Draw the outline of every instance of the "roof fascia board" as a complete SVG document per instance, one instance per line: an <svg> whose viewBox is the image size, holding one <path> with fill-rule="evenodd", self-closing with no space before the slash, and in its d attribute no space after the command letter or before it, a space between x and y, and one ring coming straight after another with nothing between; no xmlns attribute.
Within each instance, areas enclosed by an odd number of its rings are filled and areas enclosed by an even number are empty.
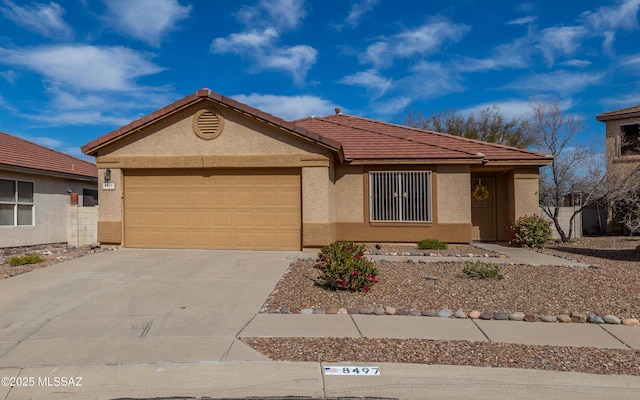
<svg viewBox="0 0 640 400"><path fill-rule="evenodd" d="M43 170L25 167L22 167L4 164L0 164L0 170L23 173L35 175L45 176L68 179L91 182L97 182L97 177L98 176L94 177L83 175L70 174L61 172Z"/></svg>
<svg viewBox="0 0 640 400"><path fill-rule="evenodd" d="M355 159L347 163L350 165L412 165L435 164L448 164L459 165L482 164L482 159L458 159L460 160L452 159Z"/></svg>

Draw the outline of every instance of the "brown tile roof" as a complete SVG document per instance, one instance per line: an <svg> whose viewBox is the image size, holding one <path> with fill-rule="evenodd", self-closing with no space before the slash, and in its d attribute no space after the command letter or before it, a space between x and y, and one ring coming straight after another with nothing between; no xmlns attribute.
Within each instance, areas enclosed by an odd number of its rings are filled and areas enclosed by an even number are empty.
<svg viewBox="0 0 640 400"><path fill-rule="evenodd" d="M379 159L452 159L481 161L482 159L506 161L514 160L539 162L541 166L548 163L549 158L540 153L428 131L348 115L338 114L320 118L311 117L291 122L279 118L206 89L201 89L196 92L86 144L82 149L85 154L96 155L98 149L140 128L198 101L210 100L325 146L337 152L340 158L356 160Z"/></svg>
<svg viewBox="0 0 640 400"><path fill-rule="evenodd" d="M640 104L635 106L629 107L621 109L603 113L596 116L597 121L605 121L614 119L618 119L636 117L640 117Z"/></svg>
<svg viewBox="0 0 640 400"><path fill-rule="evenodd" d="M310 117L295 121L296 126L301 126L311 131L321 132L325 136L342 143L344 153L346 158L355 160L378 159L456 159L502 161L518 160L541 161L541 164L546 164L545 160L550 160L544 154L507 146L479 141L441 133L413 128L344 114L337 114L324 117Z"/></svg>
<svg viewBox="0 0 640 400"><path fill-rule="evenodd" d="M198 91L172 103L164 108L155 111L118 129L100 137L82 146L81 150L86 154L94 156L99 148L114 141L143 126L150 124L163 117L178 110L182 109L198 101L206 100L210 100L239 112L253 117L266 123L276 126L293 133L308 140L319 143L327 147L340 153L341 144L333 140L325 137L321 134L311 132L301 127L296 126L291 122L282 119L260 110L214 92L208 89L199 89Z"/></svg>
<svg viewBox="0 0 640 400"><path fill-rule="evenodd" d="M25 168L38 171L59 173L84 177L97 178L97 168L94 164L42 146L2 132L0 132L0 170L3 165L7 166Z"/></svg>

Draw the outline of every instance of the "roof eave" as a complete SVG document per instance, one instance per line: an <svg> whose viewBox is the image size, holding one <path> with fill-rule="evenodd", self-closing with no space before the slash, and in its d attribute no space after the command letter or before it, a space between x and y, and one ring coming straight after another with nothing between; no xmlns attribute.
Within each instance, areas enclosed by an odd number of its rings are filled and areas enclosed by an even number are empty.
<svg viewBox="0 0 640 400"><path fill-rule="evenodd" d="M24 173L36 175L76 180L80 181L97 182L97 174L94 176L79 174L66 173L62 172L54 171L44 170L33 168L17 166L6 164L0 164L0 170Z"/></svg>

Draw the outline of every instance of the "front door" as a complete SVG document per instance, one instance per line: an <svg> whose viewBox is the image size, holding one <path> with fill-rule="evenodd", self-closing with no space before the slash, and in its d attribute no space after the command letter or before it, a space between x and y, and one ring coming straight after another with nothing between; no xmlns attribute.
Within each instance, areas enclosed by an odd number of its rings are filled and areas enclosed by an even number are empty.
<svg viewBox="0 0 640 400"><path fill-rule="evenodd" d="M471 182L471 211L473 235L473 240L478 241L497 241L496 214L496 179L493 177L472 177Z"/></svg>

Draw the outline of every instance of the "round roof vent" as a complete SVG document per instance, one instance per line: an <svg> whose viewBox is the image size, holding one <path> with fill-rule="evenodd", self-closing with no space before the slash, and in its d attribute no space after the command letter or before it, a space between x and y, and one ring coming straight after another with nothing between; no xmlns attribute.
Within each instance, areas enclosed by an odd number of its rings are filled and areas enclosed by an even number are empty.
<svg viewBox="0 0 640 400"><path fill-rule="evenodd" d="M197 136L207 140L214 139L220 135L224 127L224 120L221 114L213 108L208 108L197 111L193 118L193 129Z"/></svg>

